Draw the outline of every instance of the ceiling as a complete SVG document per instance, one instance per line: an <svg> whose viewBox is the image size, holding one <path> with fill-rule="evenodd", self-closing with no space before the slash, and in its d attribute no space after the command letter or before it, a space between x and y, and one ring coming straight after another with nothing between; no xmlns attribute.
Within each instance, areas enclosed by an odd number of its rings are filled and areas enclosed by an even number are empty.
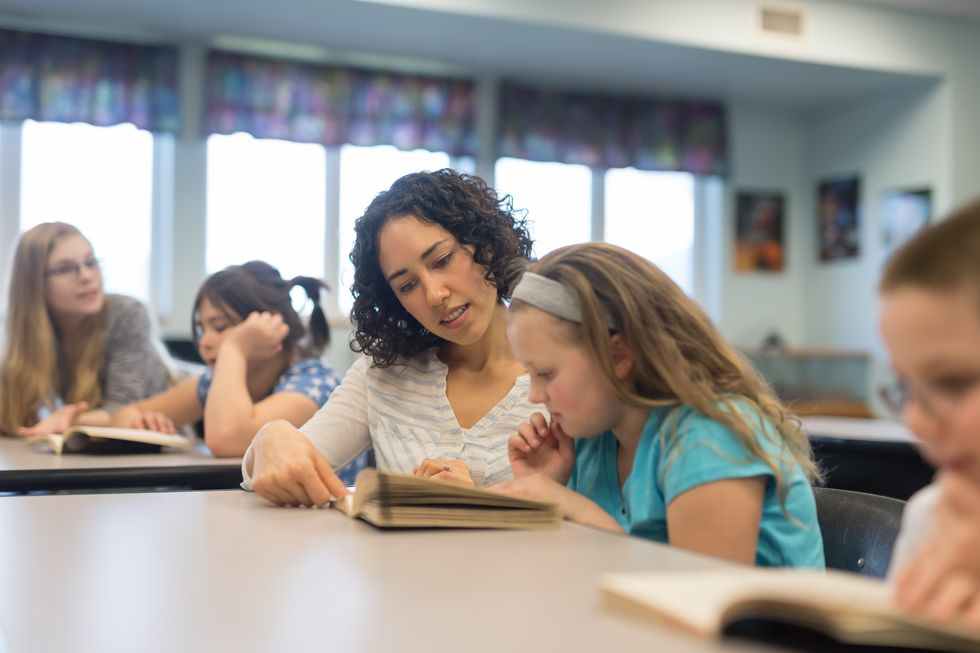
<svg viewBox="0 0 980 653"><path fill-rule="evenodd" d="M744 97L809 108L928 83L932 80L881 71L871 71L729 53L549 25L538 25L350 0L118 0L0 0L0 20L6 25L42 25L109 34L142 35L152 39L195 39L211 43L216 35L317 46L315 56L358 62L380 60L380 65L396 65L469 74L493 73L514 78L531 78L549 83L618 92L649 92L718 98ZM907 3L914 0L859 0L865 2ZM957 0L962 4L978 4L970 0Z"/></svg>
<svg viewBox="0 0 980 653"><path fill-rule="evenodd" d="M855 3L881 6L884 5L929 14L973 19L980 20L980 0L848 0Z"/></svg>

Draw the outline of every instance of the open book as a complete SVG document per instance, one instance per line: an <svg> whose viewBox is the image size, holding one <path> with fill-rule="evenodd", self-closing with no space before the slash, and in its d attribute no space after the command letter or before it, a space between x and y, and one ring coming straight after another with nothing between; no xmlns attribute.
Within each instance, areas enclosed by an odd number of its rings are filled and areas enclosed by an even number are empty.
<svg viewBox="0 0 980 653"><path fill-rule="evenodd" d="M56 454L69 453L113 454L158 452L164 447L185 449L192 447L192 442L186 437L150 430L95 426L78 425L70 428L63 434L44 435L32 437L29 441L46 443Z"/></svg>
<svg viewBox="0 0 980 653"><path fill-rule="evenodd" d="M352 517L358 517L380 528L446 527L451 528L497 528L518 529L555 527L561 522L561 516L554 504L520 497L480 488L370 469L366 469L357 476L355 493L333 501L332 506Z"/></svg>
<svg viewBox="0 0 980 653"><path fill-rule="evenodd" d="M750 623L752 636L765 637L765 626L796 628L826 636L843 644L932 650L964 653L980 651L980 632L931 624L900 611L891 603L891 588L882 581L843 572L781 569L734 568L696 571L608 574L601 581L602 592L610 604L640 612L703 635L718 635L728 632L747 632L738 628Z"/></svg>

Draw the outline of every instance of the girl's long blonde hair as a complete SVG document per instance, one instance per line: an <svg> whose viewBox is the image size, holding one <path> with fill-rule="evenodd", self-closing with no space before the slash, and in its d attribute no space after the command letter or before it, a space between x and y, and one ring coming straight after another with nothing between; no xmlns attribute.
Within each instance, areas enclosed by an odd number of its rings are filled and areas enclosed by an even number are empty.
<svg viewBox="0 0 980 653"><path fill-rule="evenodd" d="M648 408L675 404L684 405L730 428L750 452L771 467L783 502L788 488L786 464L797 463L812 482L820 480L820 471L813 459L809 441L801 430L799 420L783 407L761 376L723 339L700 308L659 268L641 257L622 248L604 243L589 243L559 248L529 267L531 271L561 283L577 297L583 312L582 324L566 321L574 336L589 351L622 402L630 406ZM634 367L631 377L624 382L615 377L607 314L634 354ZM754 419L758 432L774 437L758 420L767 419L777 430L783 456L773 456L764 449L747 419ZM741 405L758 411L759 417L749 417ZM510 310L518 310L527 305L515 299Z"/></svg>
<svg viewBox="0 0 980 653"><path fill-rule="evenodd" d="M102 402L100 378L107 323L105 304L99 313L84 320L79 332L65 338L58 333L46 303L46 271L50 254L57 243L68 236L82 236L78 229L65 222L42 223L21 235L14 254L8 298L5 354L0 367L0 434L15 434L18 427L34 425L37 421L37 411L42 406L52 407L57 396L69 403L84 401L94 408Z"/></svg>

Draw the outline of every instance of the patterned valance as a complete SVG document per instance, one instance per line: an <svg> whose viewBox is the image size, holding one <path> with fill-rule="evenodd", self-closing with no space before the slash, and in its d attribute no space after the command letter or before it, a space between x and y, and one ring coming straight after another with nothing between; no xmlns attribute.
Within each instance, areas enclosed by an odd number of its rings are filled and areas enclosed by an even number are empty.
<svg viewBox="0 0 980 653"><path fill-rule="evenodd" d="M500 115L497 149L497 156L580 164L601 168L633 167L646 170L683 171L701 174L725 175L728 170L725 109L720 103L605 95L547 90L507 82L500 89Z"/></svg>
<svg viewBox="0 0 980 653"><path fill-rule="evenodd" d="M329 145L392 145L405 150L420 148L459 156L475 154L475 89L472 81L366 70L356 68L302 63L217 51L209 53L205 128L210 133L229 134L240 130L261 138L272 138Z"/></svg>
<svg viewBox="0 0 980 653"><path fill-rule="evenodd" d="M102 126L130 123L147 130L175 132L179 126L177 91L177 51L174 47L137 45L6 30L0 30L0 119L81 122Z"/></svg>

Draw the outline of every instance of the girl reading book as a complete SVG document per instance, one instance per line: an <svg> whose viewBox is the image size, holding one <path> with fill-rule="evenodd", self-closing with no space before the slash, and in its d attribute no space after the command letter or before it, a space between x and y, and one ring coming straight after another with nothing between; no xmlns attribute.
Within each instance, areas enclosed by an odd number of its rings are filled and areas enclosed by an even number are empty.
<svg viewBox="0 0 980 653"><path fill-rule="evenodd" d="M171 383L171 376L146 308L133 298L104 293L101 266L90 242L72 225L57 222L40 224L22 234L15 249L9 291L5 354L0 365L0 434L30 436L62 432L73 423L94 424L105 423L115 408L165 390Z"/></svg>
<svg viewBox="0 0 980 653"><path fill-rule="evenodd" d="M366 355L355 362L328 403L299 431L283 421L268 424L259 432L243 464L244 480L259 494L280 505L321 505L348 492L332 471L372 447L380 470L485 486L511 477L506 439L533 411L527 398L528 378L506 339L503 301L511 295L508 271L515 260L530 256L531 242L523 221L516 216L509 198L501 198L480 179L448 170L406 175L376 197L355 225L356 239L351 258L354 265L353 348Z"/></svg>
<svg viewBox="0 0 980 653"><path fill-rule="evenodd" d="M208 368L203 374L192 376L165 392L120 408L113 417L111 425L173 432L173 428L203 420L206 445L217 456L242 456L256 430L267 421L279 418L293 424L303 424L323 404L339 381L334 372L320 361L320 355L329 341L329 329L319 301L325 286L321 281L306 276L284 281L277 269L260 260L231 266L210 276L198 291L193 310L193 329L195 344ZM290 289L300 286L313 304L308 330L291 304Z"/></svg>
<svg viewBox="0 0 980 653"><path fill-rule="evenodd" d="M976 202L922 232L890 258L881 282L881 328L894 369L901 380L903 419L922 443L922 453L939 470L934 483L916 494L908 503L891 565L899 604L918 614L938 621L957 621L980 630L980 202Z"/></svg>
<svg viewBox="0 0 980 653"><path fill-rule="evenodd" d="M531 374L530 400L547 408L550 420L538 412L510 438L510 457L516 479L498 488L556 502L567 518L616 532L624 532L707 554L755 565L824 567L824 556L810 480L819 475L805 435L761 379L719 335L702 312L657 266L613 244L590 243L558 249L531 266L514 289L507 330L515 353Z"/></svg>

